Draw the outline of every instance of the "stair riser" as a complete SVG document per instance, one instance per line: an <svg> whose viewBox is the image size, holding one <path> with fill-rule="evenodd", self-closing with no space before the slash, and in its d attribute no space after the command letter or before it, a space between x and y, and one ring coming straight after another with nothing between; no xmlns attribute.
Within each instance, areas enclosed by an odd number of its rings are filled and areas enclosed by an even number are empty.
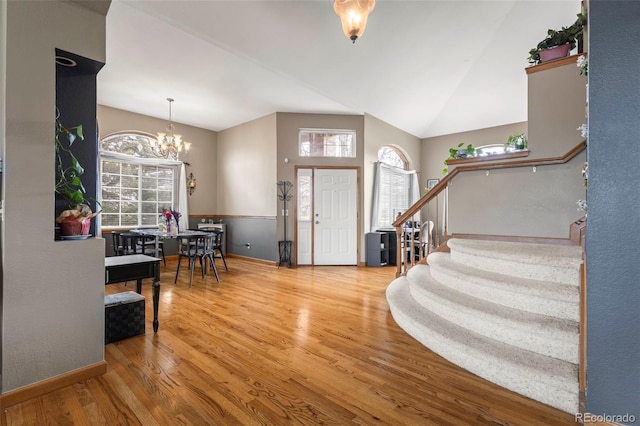
<svg viewBox="0 0 640 426"><path fill-rule="evenodd" d="M539 371L529 369L525 366L509 363L503 359L489 356L438 334L421 324L414 321L400 310L391 308L392 315L400 327L417 340L430 349L457 365L483 378L528 397L569 413L578 413L578 389L577 382L571 383L553 376L541 375Z"/></svg>
<svg viewBox="0 0 640 426"><path fill-rule="evenodd" d="M452 250L451 251L451 259L457 262L483 270L522 278L533 279L543 281L555 282L573 285L579 285L580 280L579 269L567 268L546 265L542 263L527 263L507 259L493 258L486 254L475 254Z"/></svg>
<svg viewBox="0 0 640 426"><path fill-rule="evenodd" d="M533 328L526 323L518 323L505 318L493 316L488 313L470 309L445 299L427 290L423 287L414 286L410 284L410 290L413 298L427 310L454 324L478 334L519 348L573 363L578 363L578 330L576 325L575 333L566 332L561 330L552 331L547 329Z"/></svg>
<svg viewBox="0 0 640 426"><path fill-rule="evenodd" d="M518 292L492 285L491 281L485 280L479 277L464 274L441 267L436 263L430 265L431 276L440 283L452 289L477 298L527 312L575 321L579 321L579 306L578 302L579 296L577 288L575 294L575 301L571 302L557 298L550 298Z"/></svg>

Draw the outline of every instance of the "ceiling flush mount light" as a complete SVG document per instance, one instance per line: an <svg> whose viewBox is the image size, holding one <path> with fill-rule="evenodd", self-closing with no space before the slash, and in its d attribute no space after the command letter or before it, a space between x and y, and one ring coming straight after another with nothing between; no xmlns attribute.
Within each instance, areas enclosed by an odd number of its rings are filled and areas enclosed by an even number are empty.
<svg viewBox="0 0 640 426"><path fill-rule="evenodd" d="M178 160L181 153L189 150L191 143L183 141L181 134L174 134L175 127L171 119L171 104L175 100L171 98L167 98L169 105L169 122L166 127L166 132L157 132L157 141L152 140L152 146L162 157Z"/></svg>
<svg viewBox="0 0 640 426"><path fill-rule="evenodd" d="M375 0L335 0L334 5L334 10L340 18L344 33L353 43L364 33L366 27L368 15L372 12L375 6Z"/></svg>

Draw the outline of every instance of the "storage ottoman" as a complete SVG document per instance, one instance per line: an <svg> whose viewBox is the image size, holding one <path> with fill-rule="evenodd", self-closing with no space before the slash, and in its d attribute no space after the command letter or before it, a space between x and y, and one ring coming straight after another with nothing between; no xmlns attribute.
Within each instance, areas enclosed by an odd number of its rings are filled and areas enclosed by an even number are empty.
<svg viewBox="0 0 640 426"><path fill-rule="evenodd" d="M105 344L110 343L145 333L145 297L135 292L129 291L105 296Z"/></svg>

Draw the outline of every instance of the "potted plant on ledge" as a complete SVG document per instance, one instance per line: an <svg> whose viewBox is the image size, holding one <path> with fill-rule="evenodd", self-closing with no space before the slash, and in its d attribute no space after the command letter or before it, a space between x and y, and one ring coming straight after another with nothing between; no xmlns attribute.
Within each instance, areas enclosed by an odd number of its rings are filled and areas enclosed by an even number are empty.
<svg viewBox="0 0 640 426"><path fill-rule="evenodd" d="M528 148L528 142L524 133L520 133L518 134L510 135L505 145L505 152L510 152L524 150Z"/></svg>
<svg viewBox="0 0 640 426"><path fill-rule="evenodd" d="M530 64L534 65L567 56L571 50L575 48L577 43L582 40L584 27L586 23L586 18L583 14L579 14L577 19L570 27L564 27L560 30L549 29L547 33L547 37L540 42L536 47L530 50L528 59Z"/></svg>
<svg viewBox="0 0 640 426"><path fill-rule="evenodd" d="M69 209L62 211L55 221L60 225L61 236L88 236L91 220L101 211L93 212L89 206L85 196L86 191L81 179L84 169L74 154L71 148L76 140L84 140L82 125L66 128L59 120L60 113L56 108L56 135L55 139L56 157L56 175L55 192L60 195L69 203Z"/></svg>
<svg viewBox="0 0 640 426"><path fill-rule="evenodd" d="M451 160L467 158L479 156L483 154L482 148L475 148L472 144L468 144L465 148L464 146L464 142L460 142L456 147L449 149L449 157L443 161L445 166L442 171L443 176L448 173L448 161Z"/></svg>

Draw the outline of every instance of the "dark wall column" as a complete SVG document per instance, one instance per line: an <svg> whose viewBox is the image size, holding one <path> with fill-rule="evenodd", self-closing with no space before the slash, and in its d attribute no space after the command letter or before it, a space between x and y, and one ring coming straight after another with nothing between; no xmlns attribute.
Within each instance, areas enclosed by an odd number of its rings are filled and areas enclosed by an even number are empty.
<svg viewBox="0 0 640 426"><path fill-rule="evenodd" d="M59 111L61 124L69 128L79 125L83 126L84 140L77 140L73 145L72 149L79 162L84 169L84 174L80 177L86 190L85 197L94 212L100 209L96 203L99 174L98 157L97 100L97 74L104 64L60 49L56 49L56 106ZM55 198L55 216L69 208L69 202L56 193ZM95 220L91 221L90 235L96 235ZM62 157L66 167L71 163L68 157Z"/></svg>
<svg viewBox="0 0 640 426"><path fill-rule="evenodd" d="M628 413L635 416L635 421L640 422L640 132L640 23L640 2L591 0L589 6L589 140L588 144L589 178L587 195L588 217L586 241L588 290L587 295L587 411L594 414L621 415Z"/></svg>

